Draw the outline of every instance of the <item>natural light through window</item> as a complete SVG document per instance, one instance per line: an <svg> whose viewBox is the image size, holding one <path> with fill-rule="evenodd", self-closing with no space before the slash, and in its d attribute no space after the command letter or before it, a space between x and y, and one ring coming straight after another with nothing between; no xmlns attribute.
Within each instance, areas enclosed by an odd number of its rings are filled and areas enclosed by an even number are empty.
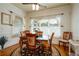
<svg viewBox="0 0 79 59"><path fill-rule="evenodd" d="M49 35L50 37L53 31L55 33L55 37L60 37L61 31L60 23L61 17L57 16L59 17L56 17L52 18L54 17L49 18L45 19L47 18L43 18L39 20L37 19L32 19L31 24L31 29L34 33L37 29L37 31L43 31L44 36L45 35Z"/></svg>

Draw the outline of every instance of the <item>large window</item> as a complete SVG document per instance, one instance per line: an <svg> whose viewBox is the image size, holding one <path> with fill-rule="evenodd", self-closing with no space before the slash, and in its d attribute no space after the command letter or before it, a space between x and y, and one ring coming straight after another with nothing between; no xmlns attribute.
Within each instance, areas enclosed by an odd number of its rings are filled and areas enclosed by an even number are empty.
<svg viewBox="0 0 79 59"><path fill-rule="evenodd" d="M46 18L48 17L44 18L38 18L40 19L36 18L31 19L31 30L33 31L37 31L35 30L39 31L43 31L43 34L51 36L52 32L56 33L55 34L55 37L60 37L61 31L60 23L61 21L61 17L59 16L55 16L57 17L52 17Z"/></svg>

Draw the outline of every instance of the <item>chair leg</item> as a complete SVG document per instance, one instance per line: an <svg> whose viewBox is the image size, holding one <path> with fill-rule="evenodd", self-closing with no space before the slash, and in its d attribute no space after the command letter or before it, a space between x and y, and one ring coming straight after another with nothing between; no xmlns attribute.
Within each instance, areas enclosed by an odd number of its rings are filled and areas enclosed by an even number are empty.
<svg viewBox="0 0 79 59"><path fill-rule="evenodd" d="M65 51L65 47L66 47L64 43L63 44L64 49Z"/></svg>
<svg viewBox="0 0 79 59"><path fill-rule="evenodd" d="M60 40L59 42L59 47L60 45Z"/></svg>

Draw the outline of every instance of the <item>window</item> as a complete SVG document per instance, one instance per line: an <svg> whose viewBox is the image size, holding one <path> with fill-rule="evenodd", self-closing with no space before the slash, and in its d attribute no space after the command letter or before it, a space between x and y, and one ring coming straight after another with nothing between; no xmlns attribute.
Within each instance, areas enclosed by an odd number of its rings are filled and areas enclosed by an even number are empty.
<svg viewBox="0 0 79 59"><path fill-rule="evenodd" d="M44 34L51 36L52 32L56 33L55 34L55 37L60 37L61 31L60 23L61 19L61 17L59 16L55 17L51 17L47 18L42 18L38 20L39 19L32 19L31 25L31 29L32 31L36 30L40 31L38 30L43 31L43 35ZM36 26L33 26L34 25Z"/></svg>

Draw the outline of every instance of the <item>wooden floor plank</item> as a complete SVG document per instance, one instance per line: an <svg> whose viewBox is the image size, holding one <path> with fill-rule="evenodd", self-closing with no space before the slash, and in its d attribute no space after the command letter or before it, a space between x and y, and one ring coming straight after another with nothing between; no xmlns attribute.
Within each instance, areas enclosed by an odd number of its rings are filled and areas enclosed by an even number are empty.
<svg viewBox="0 0 79 59"><path fill-rule="evenodd" d="M65 50L63 46L61 45L62 46L56 45L54 45L58 50L60 52L61 56L68 56L68 50Z"/></svg>
<svg viewBox="0 0 79 59"><path fill-rule="evenodd" d="M0 56L10 56L13 51L20 46L18 45L20 44L16 44L12 46L11 46L0 51Z"/></svg>

